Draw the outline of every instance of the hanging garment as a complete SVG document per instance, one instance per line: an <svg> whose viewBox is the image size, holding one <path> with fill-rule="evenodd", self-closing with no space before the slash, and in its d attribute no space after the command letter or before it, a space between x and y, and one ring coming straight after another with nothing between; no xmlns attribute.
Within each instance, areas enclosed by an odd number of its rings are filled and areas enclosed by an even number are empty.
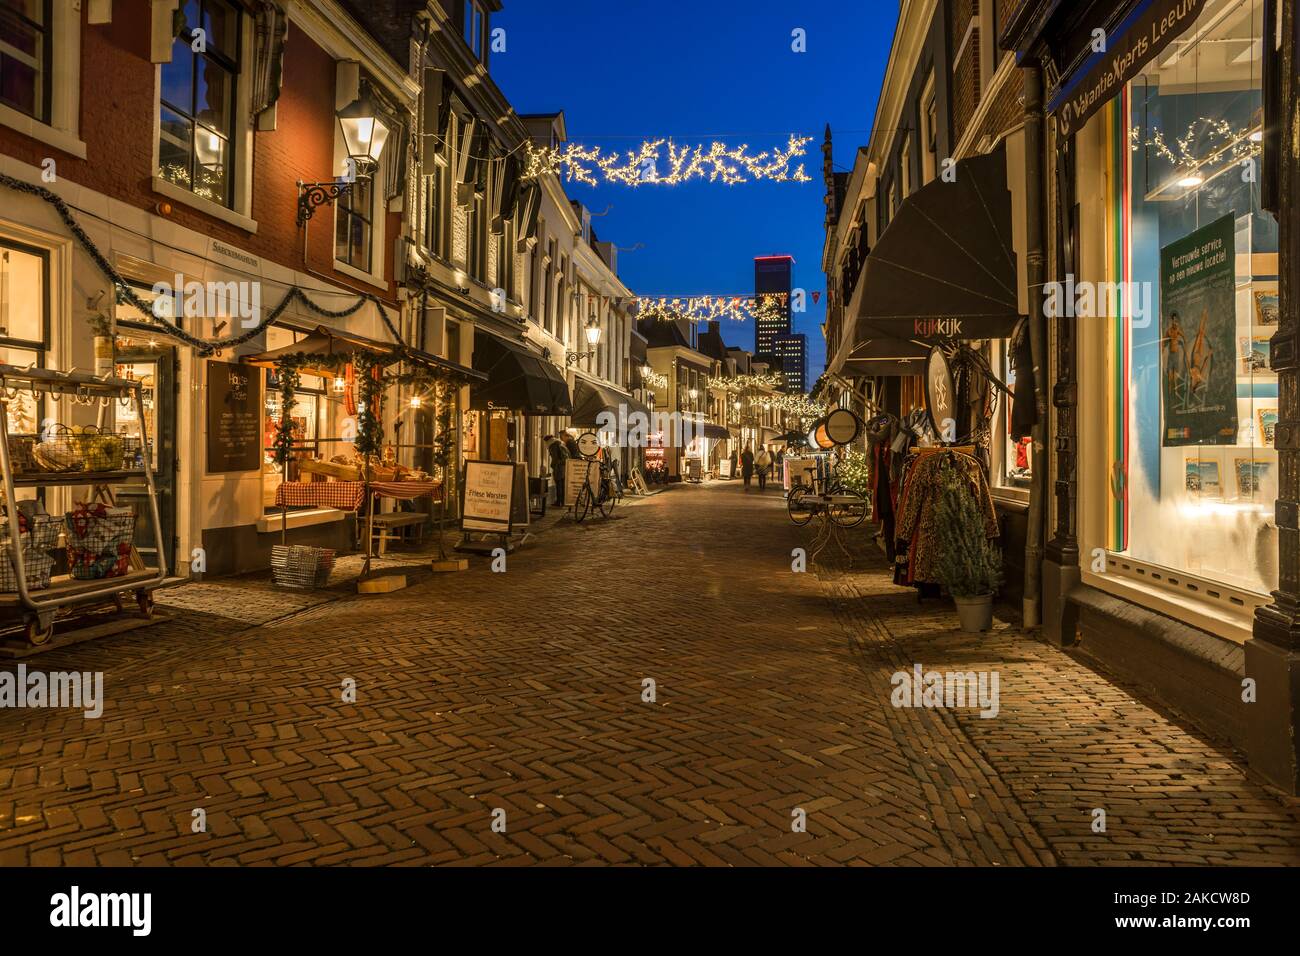
<svg viewBox="0 0 1300 956"><path fill-rule="evenodd" d="M986 537L997 538L1000 532L996 511L987 479L978 461L970 456L949 450L919 453L909 465L906 482L900 498L896 527L897 547L908 554L905 583L936 582L935 567L938 545L938 505L946 469L955 470L962 480L962 485L973 495L984 518Z"/></svg>

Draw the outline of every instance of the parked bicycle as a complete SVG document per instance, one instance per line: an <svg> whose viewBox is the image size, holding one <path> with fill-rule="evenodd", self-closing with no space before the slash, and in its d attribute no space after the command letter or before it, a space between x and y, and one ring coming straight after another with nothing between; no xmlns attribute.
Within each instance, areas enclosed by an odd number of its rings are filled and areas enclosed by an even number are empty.
<svg viewBox="0 0 1300 956"><path fill-rule="evenodd" d="M828 470L823 458L819 460L811 482L795 481L787 495L787 509L791 520L798 526L806 525L819 515L842 528L853 528L865 521L870 510L868 501L858 492L844 485L839 473L839 466Z"/></svg>
<svg viewBox="0 0 1300 956"><path fill-rule="evenodd" d="M595 488L592 483L592 468L588 468L574 504L574 519L579 523L584 521L593 511L608 519L614 507L622 498L622 490L615 467L603 460L598 462L599 470Z"/></svg>

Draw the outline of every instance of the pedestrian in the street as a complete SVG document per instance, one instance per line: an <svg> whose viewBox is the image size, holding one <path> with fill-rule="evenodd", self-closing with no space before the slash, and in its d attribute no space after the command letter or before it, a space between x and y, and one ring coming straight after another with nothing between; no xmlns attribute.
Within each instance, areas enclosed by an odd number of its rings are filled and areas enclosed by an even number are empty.
<svg viewBox="0 0 1300 956"><path fill-rule="evenodd" d="M746 445L744 450L741 455L741 464L742 476L745 488L749 489L754 471L755 457L749 445Z"/></svg>
<svg viewBox="0 0 1300 956"><path fill-rule="evenodd" d="M545 435L544 440L547 444L552 480L555 485L555 504L561 508L564 504L564 475L566 468L565 464L569 456L564 444L552 435Z"/></svg>
<svg viewBox="0 0 1300 956"><path fill-rule="evenodd" d="M570 458L577 459L582 458L576 440L572 434L564 432L562 437L566 449Z"/></svg>
<svg viewBox="0 0 1300 956"><path fill-rule="evenodd" d="M758 485L760 492L765 490L767 481L772 465L772 457L764 445L760 450L755 460L755 468L758 480Z"/></svg>

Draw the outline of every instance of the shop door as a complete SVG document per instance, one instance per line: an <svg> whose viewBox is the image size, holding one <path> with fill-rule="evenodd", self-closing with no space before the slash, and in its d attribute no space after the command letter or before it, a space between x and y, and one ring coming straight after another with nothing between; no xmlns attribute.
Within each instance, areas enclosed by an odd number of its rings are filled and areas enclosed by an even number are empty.
<svg viewBox="0 0 1300 956"><path fill-rule="evenodd" d="M175 492L178 467L176 448L176 427L177 357L175 348L137 352L129 349L117 353L116 372L119 377L140 381L145 426L148 434L148 453L158 495L158 506L163 539L167 548L167 570L174 574L177 543ZM137 484L115 488L118 504L134 507L137 515L135 545L148 566L157 567L158 557L146 489ZM132 437L140 437L142 428L132 403L119 402L115 409L116 431Z"/></svg>

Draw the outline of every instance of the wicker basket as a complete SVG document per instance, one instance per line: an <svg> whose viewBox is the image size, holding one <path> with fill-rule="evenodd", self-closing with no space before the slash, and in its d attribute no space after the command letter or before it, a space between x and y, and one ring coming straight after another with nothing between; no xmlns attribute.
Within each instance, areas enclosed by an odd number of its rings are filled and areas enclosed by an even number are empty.
<svg viewBox="0 0 1300 956"><path fill-rule="evenodd" d="M272 549L272 571L274 583L281 586L299 588L317 588L325 586L333 567L336 552L331 549L297 545L275 545Z"/></svg>

